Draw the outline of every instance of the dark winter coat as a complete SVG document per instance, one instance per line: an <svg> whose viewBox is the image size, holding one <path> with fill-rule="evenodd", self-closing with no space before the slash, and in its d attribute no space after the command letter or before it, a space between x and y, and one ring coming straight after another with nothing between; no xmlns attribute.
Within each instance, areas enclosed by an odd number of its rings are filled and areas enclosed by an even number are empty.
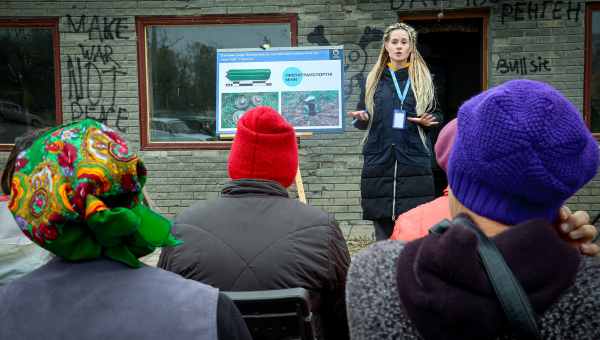
<svg viewBox="0 0 600 340"><path fill-rule="evenodd" d="M157 339L250 340L251 336L240 313L231 300L216 289L157 268L146 266L135 270L115 261L103 259L75 263L56 258L47 264L20 278L0 288L0 339L27 340L31 339L60 340L78 339L99 340L110 339L121 340L145 339L150 340Z"/></svg>
<svg viewBox="0 0 600 340"><path fill-rule="evenodd" d="M432 234L412 242L390 241L379 242L355 256L348 275L347 298L351 339L437 339L441 340L460 339L520 339L509 330L508 323L477 253L477 237L468 227L455 222L444 234ZM600 310L600 258L581 258L577 249L563 241L551 225L541 220L534 220L515 226L492 238L509 266L527 294L537 317L537 324L543 339L600 339L600 329L596 316Z"/></svg>
<svg viewBox="0 0 600 340"><path fill-rule="evenodd" d="M175 248L164 248L159 260L158 266L186 277L206 283L227 291L263 290L301 287L321 293L323 322L328 339L347 339L347 326L344 301L345 279L350 260L345 240L337 224L323 211L290 198L285 188L275 182L256 180L238 180L230 183L222 190L222 196L215 200L197 203L177 216L174 227L174 234L185 243Z"/></svg>
<svg viewBox="0 0 600 340"><path fill-rule="evenodd" d="M434 198L434 187L432 171L433 157L433 150L431 141L427 135L428 128L424 129L427 137L424 143L419 134L417 124L406 121L406 129L392 129L394 109L400 108L400 100L396 92L390 72L386 69L382 74L374 94L374 119L363 149L364 163L361 178L361 203L363 210L363 218L369 220L375 220L387 218L392 219L402 213ZM416 102L413 91L409 90L403 106L409 117L416 117ZM408 79L408 67L395 72L401 92ZM368 122L358 120L353 123L359 130L368 128ZM358 110L365 110L364 92L357 107ZM437 112L429 112L436 116L437 121L441 121L441 114Z"/></svg>

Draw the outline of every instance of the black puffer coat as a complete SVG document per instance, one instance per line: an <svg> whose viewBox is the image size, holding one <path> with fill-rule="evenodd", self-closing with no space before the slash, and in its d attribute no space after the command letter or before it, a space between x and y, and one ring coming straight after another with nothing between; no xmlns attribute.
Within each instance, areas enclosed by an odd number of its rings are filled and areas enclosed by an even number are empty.
<svg viewBox="0 0 600 340"><path fill-rule="evenodd" d="M181 246L163 249L157 266L179 274L186 278L196 280L227 291L262 290L301 287L320 293L325 339L346 339L348 335L344 298L346 274L350 261L348 249L344 238L338 225L328 214L317 208L309 206L288 197L287 191L276 182L256 180L238 180L230 183L223 189L222 196L215 200L195 204L177 216L174 227L175 236L185 242Z"/></svg>
<svg viewBox="0 0 600 340"><path fill-rule="evenodd" d="M390 73L387 69L381 77L374 95L374 109L376 113L363 150L364 161L361 179L361 203L363 210L363 218L369 220L377 220L387 218L393 219L400 214L434 198L434 187L432 171L433 153L433 147L425 127L425 144L419 133L417 125L407 120L405 129L392 129L394 108L400 108L400 102ZM403 106L409 117L416 117L416 102L413 91L409 90ZM395 72L401 90L403 90L408 78L408 69L404 68ZM353 124L360 129L368 128L368 121L357 121ZM356 109L365 110L364 93ZM436 120L441 122L441 114L437 112L429 112L436 116Z"/></svg>

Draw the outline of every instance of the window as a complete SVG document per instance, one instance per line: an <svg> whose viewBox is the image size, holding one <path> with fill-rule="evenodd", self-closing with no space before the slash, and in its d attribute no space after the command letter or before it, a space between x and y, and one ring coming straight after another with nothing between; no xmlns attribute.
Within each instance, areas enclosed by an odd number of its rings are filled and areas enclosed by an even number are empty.
<svg viewBox="0 0 600 340"><path fill-rule="evenodd" d="M211 149L228 148L230 142L220 141L216 133L216 115L215 110L216 88L216 48L256 48L266 44L275 47L283 47L296 46L296 15L260 15L249 17L216 16L198 17L158 17L137 19L139 67L140 77L140 117L142 149L174 149L207 148Z"/></svg>
<svg viewBox="0 0 600 340"><path fill-rule="evenodd" d="M62 119L61 109L59 56L58 41L58 19L0 19L0 76L0 150L10 150L15 138L33 129L50 126L60 123Z"/></svg>
<svg viewBox="0 0 600 340"><path fill-rule="evenodd" d="M586 26L585 67L584 90L584 117L593 134L600 134L600 3L592 3L587 5L586 12Z"/></svg>

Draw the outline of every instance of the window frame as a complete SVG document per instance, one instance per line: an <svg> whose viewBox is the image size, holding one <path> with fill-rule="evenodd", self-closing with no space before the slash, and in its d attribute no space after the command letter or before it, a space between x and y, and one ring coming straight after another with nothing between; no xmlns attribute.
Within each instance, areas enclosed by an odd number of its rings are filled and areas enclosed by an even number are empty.
<svg viewBox="0 0 600 340"><path fill-rule="evenodd" d="M591 52L592 44L592 16L593 12L600 12L600 3L587 3L586 5L584 38L585 42L584 53L584 80L583 115L584 121L591 133L598 140L600 140L600 132L593 132L591 129L591 84L592 50Z"/></svg>
<svg viewBox="0 0 600 340"><path fill-rule="evenodd" d="M23 18L0 18L0 28L8 28L12 27L19 28L45 28L50 29L52 36L52 42L54 54L53 56L54 70L54 84L55 106L55 124L58 125L62 124L63 119L62 104L61 71L60 56L60 45L59 22L59 17ZM14 143L0 143L0 151L8 151L12 150Z"/></svg>
<svg viewBox="0 0 600 340"><path fill-rule="evenodd" d="M138 40L138 87L140 130L140 150L222 150L231 148L232 141L171 141L151 142L149 135L149 124L150 120L148 108L149 90L147 74L148 70L147 40L146 27L154 25L169 26L237 24L266 24L277 23L290 24L291 46L297 46L297 14L251 14L247 15L216 15L194 16L158 16L136 17L136 29Z"/></svg>

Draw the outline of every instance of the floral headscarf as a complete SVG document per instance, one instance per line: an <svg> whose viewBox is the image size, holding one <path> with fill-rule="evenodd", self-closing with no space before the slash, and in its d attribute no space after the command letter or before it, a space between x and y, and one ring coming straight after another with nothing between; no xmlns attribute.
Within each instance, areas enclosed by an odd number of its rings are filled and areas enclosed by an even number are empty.
<svg viewBox="0 0 600 340"><path fill-rule="evenodd" d="M130 151L125 141L113 130L95 120L88 119L49 130L35 141L32 146L20 153L17 158L12 183L9 207L22 231L34 242L57 255L71 261L87 260L105 256L133 267L143 266L138 258L153 252L156 247L179 245L180 241L176 240L171 233L171 222L145 206L142 190L146 177L146 170L141 160Z"/></svg>

